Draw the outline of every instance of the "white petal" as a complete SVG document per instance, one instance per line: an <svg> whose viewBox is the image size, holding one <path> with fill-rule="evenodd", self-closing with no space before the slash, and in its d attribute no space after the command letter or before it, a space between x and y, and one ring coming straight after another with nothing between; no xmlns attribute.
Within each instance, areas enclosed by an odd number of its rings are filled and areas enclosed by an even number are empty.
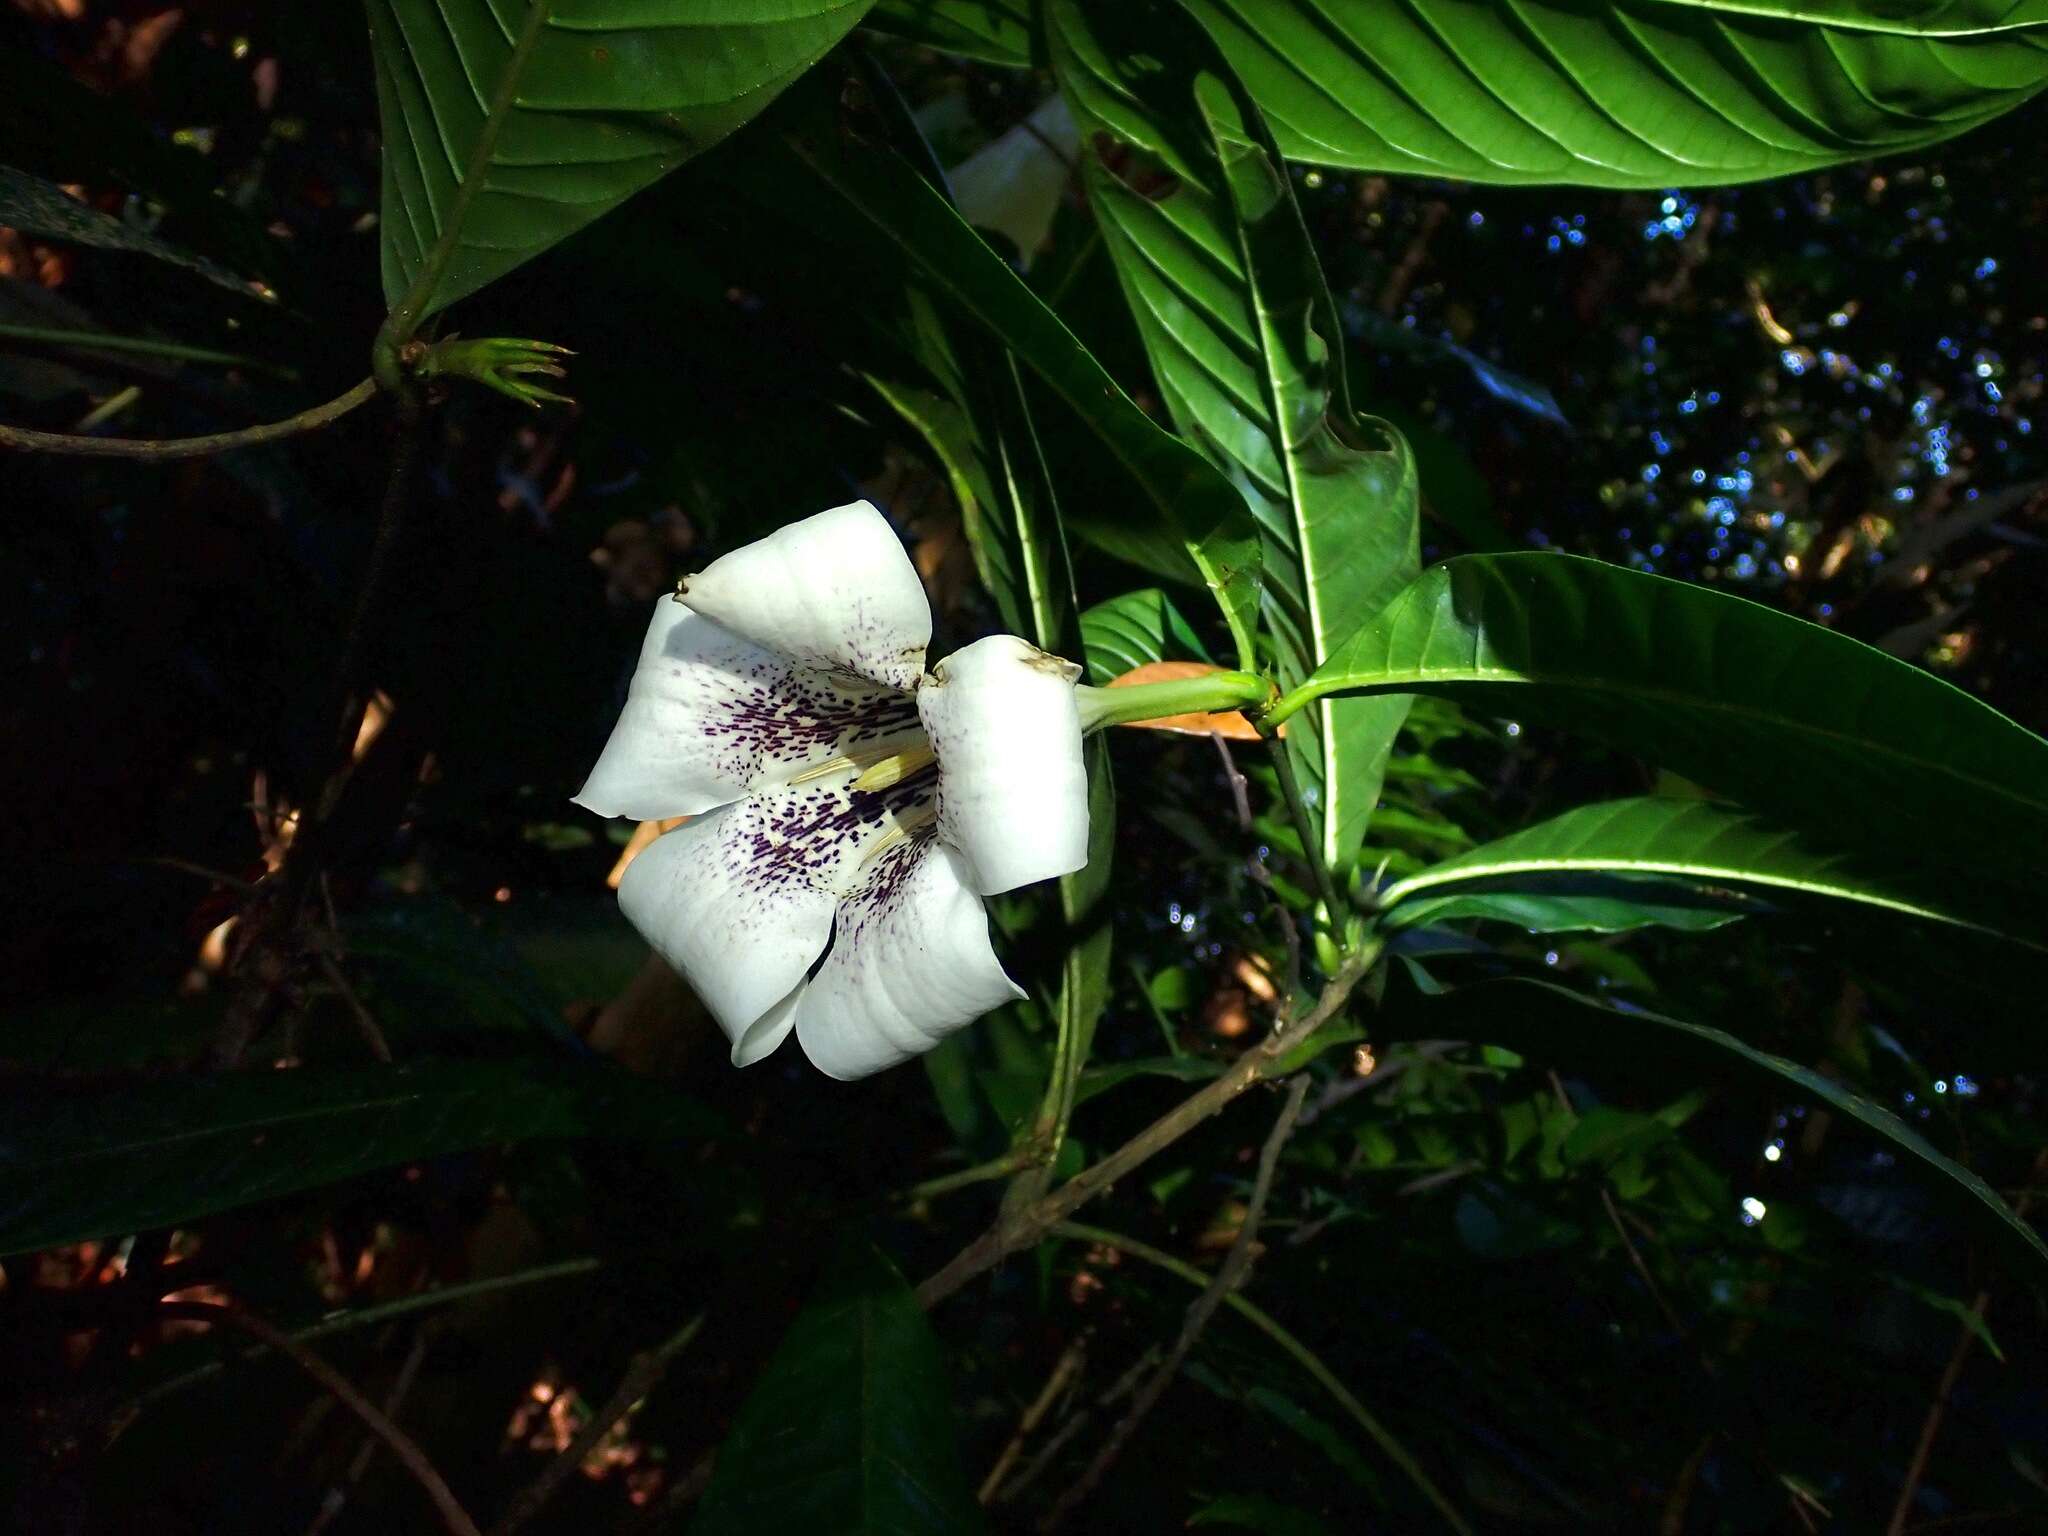
<svg viewBox="0 0 2048 1536"><path fill-rule="evenodd" d="M1027 268L1046 240L1072 174L1072 164L1079 145L1079 130L1063 96L1056 92L1026 119L947 173L960 216L972 225L998 230L1015 242L1023 265Z"/></svg>
<svg viewBox="0 0 2048 1536"><path fill-rule="evenodd" d="M921 734L909 696L839 671L803 665L772 653L666 596L657 601L622 715L576 801L601 815L651 820L701 813L765 785L776 784L835 754L914 742Z"/></svg>
<svg viewBox="0 0 2048 1536"><path fill-rule="evenodd" d="M873 680L907 691L922 674L932 623L929 605L914 567L886 518L871 504L861 501L816 514L723 556L683 585L687 605L775 653L814 664L841 667Z"/></svg>
<svg viewBox="0 0 2048 1536"><path fill-rule="evenodd" d="M973 889L988 895L1079 869L1087 862L1088 798L1075 684L1080 668L1006 634L978 641L946 658L917 692L918 708L940 765L940 835L967 856Z"/></svg>
<svg viewBox="0 0 2048 1536"><path fill-rule="evenodd" d="M791 874L782 862L755 856L764 818L751 800L688 823L655 840L627 868L618 893L622 910L644 937L689 983L736 1046L747 1040L749 1030L789 1000L829 941L837 897ZM748 1059L767 1053L782 1036L778 1034Z"/></svg>
<svg viewBox="0 0 2048 1536"><path fill-rule="evenodd" d="M897 844L875 860L866 883L841 906L831 951L797 1002L795 1028L805 1053L820 1070L840 1080L863 1077L910 1059L995 1007L1024 995L1004 972L992 949L983 902L967 885L965 860L944 844L928 836Z"/></svg>

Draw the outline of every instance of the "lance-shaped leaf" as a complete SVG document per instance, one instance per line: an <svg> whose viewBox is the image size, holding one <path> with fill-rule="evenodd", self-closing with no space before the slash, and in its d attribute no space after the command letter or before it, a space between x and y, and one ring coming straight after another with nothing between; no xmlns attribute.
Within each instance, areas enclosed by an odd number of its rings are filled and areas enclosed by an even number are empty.
<svg viewBox="0 0 2048 1536"><path fill-rule="evenodd" d="M1855 848L1860 869L1901 900L2038 942L2048 935L2037 882L2048 861L2048 743L1946 682L1845 636L1722 592L1576 557L1536 553L1465 556L1433 567L1340 649L1309 683L1276 703L1272 719L1327 693L1352 690L1438 693L1479 711L1555 724L1650 759L1800 832L1818 846Z"/></svg>
<svg viewBox="0 0 2048 1536"><path fill-rule="evenodd" d="M1963 133L2023 103L2048 83L2048 9L2037 0L1644 0L1623 4L1554 0L1189 0L1253 95L1288 158L1318 164L1494 183L1643 187L1747 181L1922 147ZM1012 67L1029 64L1029 35L1007 5L974 0L885 0L870 19L905 36Z"/></svg>
<svg viewBox="0 0 2048 1536"><path fill-rule="evenodd" d="M89 205L39 177L6 165L0 165L0 225L28 234L106 249L132 252L189 269L226 288L246 295L255 291L254 285L213 261L164 240L146 230Z"/></svg>
<svg viewBox="0 0 2048 1536"><path fill-rule="evenodd" d="M1378 898L1389 923L1403 927L1467 913L1471 898L1583 898L1585 878L1624 877L1631 883L1604 894L1620 897L1642 892L1651 901L1673 881L1698 882L1708 896L1732 886L1848 901L1940 920L1968 921L1890 890L1882 880L1861 875L1838 851L1811 846L1793 832L1732 809L1697 799L1642 797L1580 807L1474 848L1384 887ZM1702 905L1700 922L1712 916L1715 908ZM1742 905L1721 903L1739 914Z"/></svg>
<svg viewBox="0 0 2048 1536"><path fill-rule="evenodd" d="M708 1136L717 1119L693 1099L614 1068L554 1058L539 1062L426 1062L392 1067L239 1072L161 1077L95 1085L17 1078L0 1084L0 1254L174 1224L235 1207L317 1187L416 1159L528 1139L597 1135L627 1137Z"/></svg>
<svg viewBox="0 0 2048 1536"><path fill-rule="evenodd" d="M1315 163L1490 182L1642 187L1745 181L1918 148L1969 130L2020 104L2048 84L2048 5L2034 0L1517 0L1187 0L1215 35L1264 111L1288 157Z"/></svg>
<svg viewBox="0 0 2048 1536"><path fill-rule="evenodd" d="M574 232L749 120L859 22L868 0L479 0L367 0L383 137L382 262L386 301L397 305L444 241L447 262L419 312L425 314L473 292Z"/></svg>
<svg viewBox="0 0 2048 1536"><path fill-rule="evenodd" d="M883 1255L867 1249L838 1262L771 1358L720 1451L711 1483L689 1532L698 1536L970 1536L986 1527L958 1464L948 1383L938 1341L909 1287Z"/></svg>
<svg viewBox="0 0 2048 1536"><path fill-rule="evenodd" d="M938 384L944 400L909 416L913 423L933 422L927 438L952 480L978 571L1008 624L1049 653L1077 658L1084 644L1058 493L1042 449L1031 391L1019 362L980 331L948 323L915 286L909 292L909 348ZM1089 1054L1097 1021L1108 999L1112 933L1105 901L1115 840L1114 792L1106 743L1098 739L1086 745L1089 825L1087 864L1057 880L1064 941L1052 1009L1058 1034L1054 1070L1029 1135L1049 1140L1063 1134L1080 1072ZM885 79L874 78L876 107L907 168L923 164L922 181L944 196L943 178L913 120ZM1047 1166L1022 1175L1034 1195L1051 1173Z"/></svg>
<svg viewBox="0 0 2048 1536"><path fill-rule="evenodd" d="M1242 500L1204 458L1147 417L1062 321L956 212L945 194L900 153L839 133L815 113L760 155L761 173L781 181L762 195L783 201L799 195L814 221L822 205L846 226L871 233L906 258L934 295L990 332L1073 410L1151 503L1142 509L1120 503L1103 515L1068 506L1068 529L1150 568L1182 572L1207 584L1242 650L1249 648L1258 608L1261 544Z"/></svg>
<svg viewBox="0 0 2048 1536"><path fill-rule="evenodd" d="M1598 1078L1604 1069L1660 1079L1674 1076L1691 1085L1718 1079L1756 1084L1771 1092L1822 1103L1902 1155L1902 1166L1960 1195L1957 1213L2005 1243L2030 1266L2048 1261L2048 1244L1983 1180L1936 1149L1898 1118L1832 1078L1749 1045L1725 1031L1637 1009L1611 1009L1550 983L1510 979L1463 987L1386 1009L1373 1023L1374 1040L1458 1039L1505 1046L1539 1060L1564 1063Z"/></svg>
<svg viewBox="0 0 2048 1536"><path fill-rule="evenodd" d="M1336 643L1401 589L1417 568L1417 486L1412 459L1393 428L1353 418L1343 370L1344 337L1282 165L1250 106L1230 87L1223 64L1185 17L1164 8L1085 9L1073 0L1057 0L1046 10L1049 45L1061 87L1096 148L1087 165L1090 197L1175 426L1238 485L1261 525L1266 573L1264 618L1283 687L1313 671ZM1319 855L1334 868L1348 863L1359 847L1405 707L1401 701L1323 703L1289 740L1323 823ZM1102 157L1115 144L1137 153L1116 152L1122 173Z"/></svg>

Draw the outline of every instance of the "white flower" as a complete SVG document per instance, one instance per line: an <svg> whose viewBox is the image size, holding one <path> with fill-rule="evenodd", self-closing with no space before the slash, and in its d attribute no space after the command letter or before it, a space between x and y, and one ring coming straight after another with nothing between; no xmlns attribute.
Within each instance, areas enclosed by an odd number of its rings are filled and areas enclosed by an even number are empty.
<svg viewBox="0 0 2048 1536"><path fill-rule="evenodd" d="M809 1059L834 1078L860 1078L908 1059L1020 992L995 958L982 897L1080 868L1086 861L1088 816L1074 665L1006 634L975 642L925 672L932 615L914 568L887 522L870 503L858 502L815 515L722 557L657 604L622 715L576 802L604 816L695 818L656 840L629 865L618 893L626 917L692 985L730 1038L736 1066L762 1060L794 1029Z"/></svg>

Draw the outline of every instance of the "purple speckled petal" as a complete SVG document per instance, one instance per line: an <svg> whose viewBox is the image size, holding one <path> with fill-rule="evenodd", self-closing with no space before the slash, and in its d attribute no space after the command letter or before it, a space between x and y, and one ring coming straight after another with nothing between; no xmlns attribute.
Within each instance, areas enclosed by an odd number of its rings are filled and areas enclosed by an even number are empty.
<svg viewBox="0 0 2048 1536"><path fill-rule="evenodd" d="M622 716L575 802L601 815L649 820L701 813L760 788L781 784L811 765L849 751L898 750L922 739L911 696L848 673L804 665L774 654L669 598L658 599Z"/></svg>
<svg viewBox="0 0 2048 1536"><path fill-rule="evenodd" d="M754 1026L802 987L806 974L828 942L838 897L805 881L768 878L751 862L752 802L691 821L657 839L629 864L619 890L621 909L643 936L689 982L736 1047Z"/></svg>
<svg viewBox="0 0 2048 1536"><path fill-rule="evenodd" d="M815 514L722 557L683 584L688 606L772 652L809 664L842 668L879 683L907 691L921 677L932 630L930 607L915 569L890 524L872 504L862 501Z"/></svg>
<svg viewBox="0 0 2048 1536"><path fill-rule="evenodd" d="M929 833L895 844L873 861L861 886L841 905L829 954L797 1001L794 1026L805 1053L819 1069L840 1080L863 1077L910 1059L997 1006L1025 995L1007 976L994 953L983 902L970 888L964 859Z"/></svg>
<svg viewBox="0 0 2048 1536"><path fill-rule="evenodd" d="M940 834L966 857L971 887L987 895L1082 868L1088 858L1088 793L1075 684L1079 668L1012 635L997 635L972 643L942 660L917 695L917 705L939 763L942 784Z"/></svg>

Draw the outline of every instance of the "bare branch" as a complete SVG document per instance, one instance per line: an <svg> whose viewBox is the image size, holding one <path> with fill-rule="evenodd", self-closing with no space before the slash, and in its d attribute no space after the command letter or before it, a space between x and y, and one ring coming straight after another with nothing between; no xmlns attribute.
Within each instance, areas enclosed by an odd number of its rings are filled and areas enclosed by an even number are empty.
<svg viewBox="0 0 2048 1536"><path fill-rule="evenodd" d="M1258 1081L1274 1075L1288 1051L1305 1042L1341 1010L1378 957L1378 948L1369 944L1350 956L1307 1014L1283 1022L1263 1043L1245 1052L1222 1076L1200 1089L1106 1157L1051 1193L998 1219L997 1223L918 1287L917 1298L928 1310L1011 1253L1034 1245L1057 1224L1224 1107Z"/></svg>
<svg viewBox="0 0 2048 1536"><path fill-rule="evenodd" d="M1306 1072L1292 1079L1285 1103L1261 1151L1256 1176L1244 1216L1230 1250L1213 1279L1189 1309L1175 1343L1081 1476L1062 1494L1041 1524L1041 1531L1054 1531L1090 1494L1163 1395L1217 1310L1243 1283L1251 1268L1256 1237L1280 1154L1300 1114L1309 1083Z"/></svg>
<svg viewBox="0 0 2048 1536"><path fill-rule="evenodd" d="M455 1498L449 1486L416 1445L344 1376L284 1331L238 1305L191 1301L168 1301L159 1304L159 1315L235 1327L289 1358L340 1403L351 1411L394 1455L422 1486L442 1517L443 1525L456 1536L481 1536L477 1526Z"/></svg>
<svg viewBox="0 0 2048 1536"><path fill-rule="evenodd" d="M687 1348L703 1325L706 1316L700 1313L653 1349L634 1355L614 1393L578 1433L571 1444L545 1466L535 1480L513 1500L503 1517L492 1527L491 1536L511 1536L538 1514L572 1472L580 1466L619 1422L661 1382L673 1360Z"/></svg>

